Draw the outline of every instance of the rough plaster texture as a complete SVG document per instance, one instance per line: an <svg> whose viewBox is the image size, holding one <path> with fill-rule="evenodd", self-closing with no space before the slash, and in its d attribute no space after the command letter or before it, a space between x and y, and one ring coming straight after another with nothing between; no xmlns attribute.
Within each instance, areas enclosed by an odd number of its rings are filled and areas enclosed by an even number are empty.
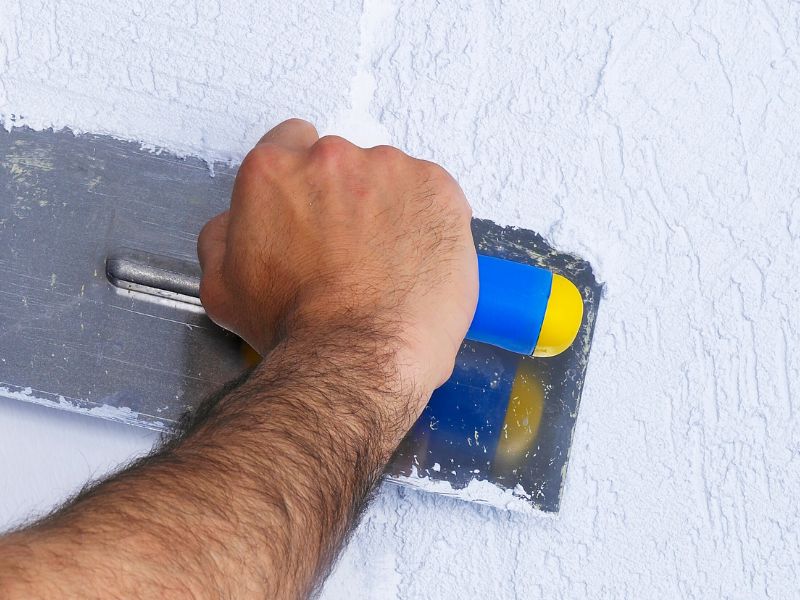
<svg viewBox="0 0 800 600"><path fill-rule="evenodd" d="M798 326L800 238L800 71L800 4L795 2L698 0L607 2L452 1L320 2L313 5L247 0L109 3L6 0L0 20L0 109L6 125L55 126L117 135L215 160L238 160L263 129L293 113L364 143L388 141L446 165L462 183L479 216L539 230L557 246L590 257L607 286L574 443L562 510L557 518L521 516L387 485L372 504L326 589L325 598L591 597L784 598L795 596L800 575L800 459ZM55 502L87 477L150 447L152 436L112 425L3 402L0 406L0 518L5 525Z"/></svg>

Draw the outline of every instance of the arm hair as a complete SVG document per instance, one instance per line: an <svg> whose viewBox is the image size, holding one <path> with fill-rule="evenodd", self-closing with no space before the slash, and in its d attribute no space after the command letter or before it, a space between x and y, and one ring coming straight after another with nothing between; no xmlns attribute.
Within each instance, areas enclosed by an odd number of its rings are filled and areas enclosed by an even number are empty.
<svg viewBox="0 0 800 600"><path fill-rule="evenodd" d="M387 340L369 328L345 327L320 335L289 338L272 351L260 366L220 389L183 420L176 435L164 440L156 450L105 481L86 487L64 506L40 522L0 538L0 591L3 598L57 597L236 597L302 598L315 594L357 521L389 457L416 417L415 411L396 408L419 405L418 392L398 380Z"/></svg>

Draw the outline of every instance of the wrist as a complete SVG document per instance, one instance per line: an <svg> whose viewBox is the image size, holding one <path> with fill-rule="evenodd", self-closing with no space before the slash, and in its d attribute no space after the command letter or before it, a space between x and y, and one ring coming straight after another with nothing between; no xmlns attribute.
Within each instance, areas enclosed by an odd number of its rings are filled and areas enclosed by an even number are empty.
<svg viewBox="0 0 800 600"><path fill-rule="evenodd" d="M447 352L437 352L423 331L408 324L409 319L375 301L368 306L357 306L351 303L331 301L324 306L308 304L298 310L284 322L284 337L293 344L305 344L331 350L331 358L345 360L352 357L362 367L377 367L381 371L375 375L389 382L394 382L405 389L412 388L425 398L421 411L432 393L447 377L442 378L443 365L446 361L441 360L441 355Z"/></svg>
<svg viewBox="0 0 800 600"><path fill-rule="evenodd" d="M383 325L367 319L350 319L345 322L331 320L324 323L298 325L288 330L284 338L267 356L251 379L271 387L292 398L293 406L313 414L316 422L333 428L344 427L356 444L363 438L379 441L386 461L425 407L435 386L424 375L406 342ZM317 394L306 393L309 384L323 393Z"/></svg>

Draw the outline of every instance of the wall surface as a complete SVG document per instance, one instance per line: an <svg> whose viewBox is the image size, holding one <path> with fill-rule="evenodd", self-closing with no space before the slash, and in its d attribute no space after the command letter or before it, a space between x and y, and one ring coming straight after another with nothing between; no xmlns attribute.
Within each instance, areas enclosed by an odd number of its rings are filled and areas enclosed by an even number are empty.
<svg viewBox="0 0 800 600"><path fill-rule="evenodd" d="M0 13L0 112L6 126L63 127L113 135L213 160L238 161L263 131L286 117L298 115L363 144L387 142L443 164L459 179L479 216L540 231L556 246L590 258L606 286L560 514L555 518L516 515L391 486L381 489L325 590L324 598L642 598L788 598L800 579L800 360L798 324L800 239L800 3L771 0L584 1L477 0L321 1L314 4L254 0L97 1L6 0ZM155 438L147 432L3 400L0 404L0 524L4 528L57 502L81 484L150 447Z"/></svg>

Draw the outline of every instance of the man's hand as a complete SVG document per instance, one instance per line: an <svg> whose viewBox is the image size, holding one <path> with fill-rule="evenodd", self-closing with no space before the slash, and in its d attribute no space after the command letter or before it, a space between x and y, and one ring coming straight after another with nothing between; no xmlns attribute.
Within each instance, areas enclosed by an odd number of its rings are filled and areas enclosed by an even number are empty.
<svg viewBox="0 0 800 600"><path fill-rule="evenodd" d="M311 124L292 119L271 130L241 164L229 210L212 220L203 230L197 247L203 270L201 297L210 318L241 335L266 357L259 367L204 401L161 448L105 482L87 489L48 519L0 539L0 596L7 598L52 597L216 597L294 598L307 596L322 581L394 449L420 413L433 390L447 379L475 308L477 292L477 262L470 231L470 210L458 186L442 168L387 147L360 149L337 137L319 139Z"/></svg>
<svg viewBox="0 0 800 600"><path fill-rule="evenodd" d="M477 297L477 261L470 229L471 211L459 186L445 170L432 163L412 158L387 145L364 150L341 138L330 136L320 139L311 123L290 119L269 132L245 158L237 177L229 209L209 222L200 235L198 252L203 272L200 297L211 319L237 333L263 355L286 335L315 335L345 327L368 328L396 353L399 376L421 389L423 399L451 375L456 354L474 313Z"/></svg>

